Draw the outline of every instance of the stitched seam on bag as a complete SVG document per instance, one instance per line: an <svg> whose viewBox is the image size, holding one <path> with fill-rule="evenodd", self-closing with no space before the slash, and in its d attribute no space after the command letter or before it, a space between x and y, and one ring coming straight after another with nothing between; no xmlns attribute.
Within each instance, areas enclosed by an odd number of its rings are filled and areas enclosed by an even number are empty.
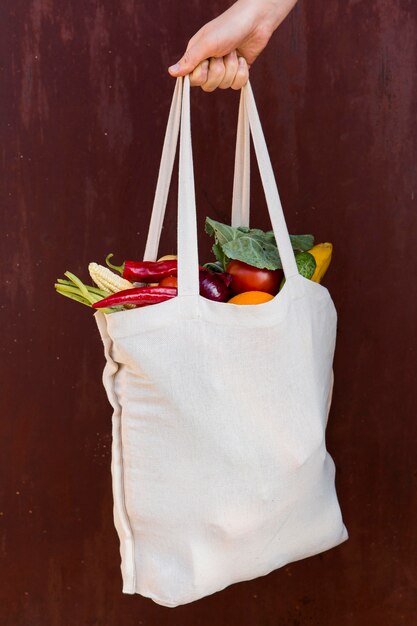
<svg viewBox="0 0 417 626"><path fill-rule="evenodd" d="M119 484L119 493L122 511L118 510L118 515L122 516L125 523L128 528L130 535L128 539L130 546L130 552L132 575L132 586L134 593L136 590L136 574L135 551L135 543L131 523L127 511L125 495L125 485L124 481L125 475L124 469L123 452L122 423L122 416L121 405L117 392L116 394L115 377L116 374L119 370L119 364L112 358L111 351L113 346L113 342L109 335L109 345L107 349L107 358L114 366L114 370L111 375L113 395L117 403L118 411L118 426L119 448L120 458L119 458L121 477ZM120 503L114 501L115 507ZM126 542L126 538L124 536L122 541Z"/></svg>

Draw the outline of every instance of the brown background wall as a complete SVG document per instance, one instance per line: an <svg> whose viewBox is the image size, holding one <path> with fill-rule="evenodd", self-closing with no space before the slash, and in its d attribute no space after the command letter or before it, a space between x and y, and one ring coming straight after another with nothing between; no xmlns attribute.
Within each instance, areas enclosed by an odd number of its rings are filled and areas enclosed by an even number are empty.
<svg viewBox="0 0 417 626"><path fill-rule="evenodd" d="M2 288L1 313L1 552L0 623L4 626L229 626L415 626L417 622L417 554L415 361L417 346L416 214L417 6L413 0L342 0L301 3L283 25L252 70L252 81L283 199L290 233L310 232L335 244L334 261L326 282L340 314L335 368L336 382L327 443L337 465L337 488L351 540L327 553L291 565L255 581L241 583L191 605L169 610L139 596L122 596L117 537L113 527L110 473L110 409L100 382L104 359L95 323L87 309L55 295L52 283L68 268L87 279L86 264L113 250L119 259L142 255L173 82L164 69L178 58L189 36L228 3L145 0L3 0L1 8L1 152L4 177L0 239ZM200 228L206 215L228 221L238 94L231 92L205 94L195 89L192 95L195 161ZM175 196L172 192L160 253L175 249ZM255 174L253 178L253 223L268 228L262 192ZM209 238L201 236L201 257L209 253Z"/></svg>

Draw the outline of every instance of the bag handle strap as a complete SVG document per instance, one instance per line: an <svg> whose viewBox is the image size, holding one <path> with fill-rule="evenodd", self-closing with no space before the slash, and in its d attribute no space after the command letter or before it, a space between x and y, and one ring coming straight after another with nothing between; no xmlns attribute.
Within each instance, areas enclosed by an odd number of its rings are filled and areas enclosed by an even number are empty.
<svg viewBox="0 0 417 626"><path fill-rule="evenodd" d="M179 161L178 206L177 241L178 266L177 270L178 286L178 296L199 295L199 287L198 241L193 163L191 135L190 102L190 81L187 74L183 80L183 86L181 112Z"/></svg>
<svg viewBox="0 0 417 626"><path fill-rule="evenodd" d="M155 196L146 246L143 260L155 260L157 256L160 238L175 158L179 128L180 130L179 177L178 198L177 233L178 275L178 295L194 295L199 293L199 275L195 194L191 138L190 111L190 89L189 77L178 77L170 110L164 142Z"/></svg>
<svg viewBox="0 0 417 626"><path fill-rule="evenodd" d="M164 140L155 194L143 260L149 260L153 261L157 259L160 240L175 159L180 125L182 88L182 78L177 78L170 109ZM237 136L235 156L235 170L232 203L232 214L231 225L236 226L249 226L250 186L250 139L248 119L244 112L244 103L243 92L241 90L237 131Z"/></svg>
<svg viewBox="0 0 417 626"><path fill-rule="evenodd" d="M176 153L181 113L182 87L182 79L178 78L176 83L172 100L165 134L160 164L155 194L148 233L143 260L148 261L155 261L157 258L163 223Z"/></svg>
<svg viewBox="0 0 417 626"><path fill-rule="evenodd" d="M178 208L178 295L197 295L199 291L198 268L198 244L191 134L190 109L190 88L189 75L183 79L178 77L169 117L159 175L157 189L144 258L154 260L156 256L175 155L179 118L181 119L180 141ZM240 113L239 155L243 155L239 165L235 165L235 170L243 172L241 181L245 181L245 165L249 166L249 161L245 159L244 154L248 149L248 141L244 140L245 126L249 126L252 136L267 204L268 210L286 278L299 275L281 204L266 144L251 87L249 83L242 89ZM244 200L248 197L249 183L247 175L245 182L236 182L236 192L239 188L242 200L239 206L246 207L248 217L249 201L244 205ZM234 214L237 219L239 205L236 200Z"/></svg>
<svg viewBox="0 0 417 626"><path fill-rule="evenodd" d="M261 124L250 81L242 88L245 101L245 105L244 112L248 117L251 132L260 174L273 231L277 245L285 276L287 280L294 276L299 274L280 198L273 170Z"/></svg>
<svg viewBox="0 0 417 626"><path fill-rule="evenodd" d="M190 104L190 85L189 76L185 76L183 86L180 140L179 182L178 211L178 295L198 295L199 291L198 260L198 243L192 150L191 139ZM243 110L243 118L247 117L252 136L269 214L285 276L287 280L298 274L298 270L281 203L272 167L250 83L243 88L244 105Z"/></svg>
<svg viewBox="0 0 417 626"><path fill-rule="evenodd" d="M234 177L233 185L232 212L231 225L235 227L242 226L249 227L250 215L250 132L248 116L245 110L245 94L243 88L241 91L239 107L235 156Z"/></svg>

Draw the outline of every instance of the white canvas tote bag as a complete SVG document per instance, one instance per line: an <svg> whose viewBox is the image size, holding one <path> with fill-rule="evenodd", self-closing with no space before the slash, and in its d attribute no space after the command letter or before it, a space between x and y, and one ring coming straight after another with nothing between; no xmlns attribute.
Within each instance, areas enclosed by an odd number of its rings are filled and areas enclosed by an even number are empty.
<svg viewBox="0 0 417 626"><path fill-rule="evenodd" d="M145 256L146 260L156 259L176 148L178 129L181 120L178 213L178 296L160 304L105 315L99 311L95 315L105 350L106 364L102 378L113 412L112 470L115 524L120 538L124 593L138 593L168 607L189 603L235 583L264 575L287 563L324 551L347 539L335 490L335 467L325 447L325 430L333 390L333 362L337 315L328 289L299 275L250 84L242 89L235 172L233 223L249 223L249 126L252 134L268 208L286 278L285 287L267 303L249 306L214 302L199 296L197 232L190 122L190 87L188 78L177 80L169 118Z"/></svg>

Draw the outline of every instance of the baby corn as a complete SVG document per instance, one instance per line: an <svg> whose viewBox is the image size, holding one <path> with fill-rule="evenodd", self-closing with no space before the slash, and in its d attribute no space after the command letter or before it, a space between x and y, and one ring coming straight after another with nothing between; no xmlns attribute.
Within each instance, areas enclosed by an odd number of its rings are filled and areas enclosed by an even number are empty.
<svg viewBox="0 0 417 626"><path fill-rule="evenodd" d="M89 273L92 279L100 289L102 289L110 293L115 293L124 290L133 288L134 286L131 282L114 273L110 269L93 262L88 265Z"/></svg>

